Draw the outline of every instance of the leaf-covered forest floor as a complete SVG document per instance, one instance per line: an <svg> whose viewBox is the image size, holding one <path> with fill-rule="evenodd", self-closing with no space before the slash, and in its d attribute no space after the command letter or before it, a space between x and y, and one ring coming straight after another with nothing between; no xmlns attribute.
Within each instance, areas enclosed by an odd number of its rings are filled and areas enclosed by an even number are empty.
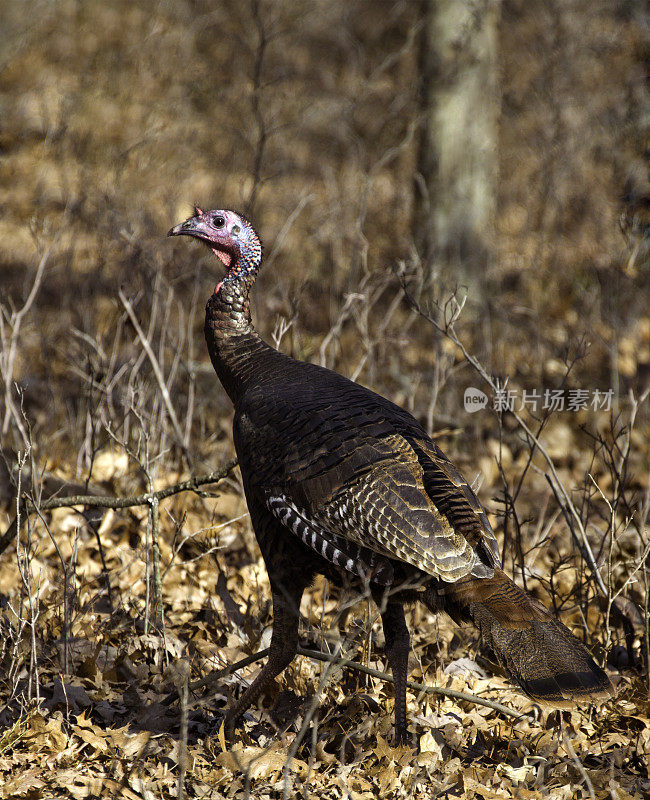
<svg viewBox="0 0 650 800"><path fill-rule="evenodd" d="M253 709L235 742L224 753L220 736L220 714L228 695L253 677L260 663L190 694L187 710L187 751L182 755L181 709L174 690L184 687L186 670L193 680L269 646L269 582L244 526L231 525L212 554L194 543L184 546L184 559L173 555L174 516L184 512L188 531L245 512L239 495L226 491L216 500L180 501L161 517L162 563L172 565L163 582L164 637L152 626L143 631L145 589L142 545L134 547L146 525L146 513L134 514L125 520L110 511L99 529L118 606L111 613L97 587L102 581L97 542L81 534L76 541L75 575L78 587L70 617L68 674L62 672L61 603L52 602L61 591L60 564L53 542L43 542L31 562L41 599L38 622L39 702L14 699L6 709L0 766L4 797L175 796L180 761L185 764L186 789L189 797L287 796L411 797L575 797L588 778L597 797L642 797L648 790L646 771L650 735L647 687L638 673L609 669L618 697L598 709L566 712L562 721L552 709L541 709L512 688L494 666L477 657L472 633L417 608L408 616L413 635L410 680L472 694L504 704L522 717L514 719L484 706L408 691L410 723L418 749L391 747L393 694L389 684L345 668L328 673L328 664L299 656L258 708ZM306 595L303 607L302 643L325 652L337 651L384 671L380 632L365 601L353 605L342 635L338 627L339 598L322 580ZM59 509L49 521L67 564L79 515ZM20 581L15 564L4 562L1 581ZM586 621L595 630L600 615L594 612ZM574 580L569 571L559 582ZM548 558L541 571L553 569Z"/></svg>
<svg viewBox="0 0 650 800"><path fill-rule="evenodd" d="M650 467L650 289L642 68L648 45L634 3L505 1L500 24L501 105L494 260L455 320L458 277L418 262L411 225L418 157L418 4L407 2L207 2L6 1L0 35L0 351L2 455L0 533L10 529L19 495L31 498L19 532L0 546L0 797L190 797L641 798L649 795L650 712L648 666ZM256 324L267 339L294 356L335 368L410 409L475 486L502 544L505 569L560 617L606 667L616 695L598 708L564 711L538 707L516 691L480 647L475 632L418 607L409 610L411 680L502 704L513 712L412 688L407 696L414 747L392 748L392 684L340 663L340 657L385 672L382 631L373 604L318 580L302 601L301 647L337 656L333 662L300 655L249 715L229 747L219 733L223 708L260 670L260 660L210 681L208 676L268 647L272 622L268 581L248 519L236 467L216 483L123 508L44 508L49 498L86 495L126 498L148 494L218 469L232 458L231 407L210 366L202 339L202 306L220 272L207 251L163 238L168 228L190 214L193 204L245 208L264 237L266 258L253 301ZM515 413L465 412L463 394L473 386L495 396L467 355L516 395ZM580 410L542 408L546 390L588 393ZM521 402L524 392L541 394L537 408Z"/></svg>
<svg viewBox="0 0 650 800"><path fill-rule="evenodd" d="M141 533L147 526L146 511L133 511L125 518L110 510L97 531L107 557L114 608L108 608L97 541L79 530L78 514L62 508L52 513L47 526L57 541L40 540L29 562L38 589L37 698L25 699L25 672L12 675L14 695L5 706L1 764L4 797L176 796L179 762L184 764L187 793L192 797L258 797L302 793L359 797L393 796L572 797L590 782L596 797L635 797L648 792L649 706L646 683L637 671L609 669L617 697L597 709L563 712L540 708L512 688L496 667L477 655L473 633L417 608L408 617L413 636L411 680L499 702L522 716L515 719L482 705L409 691L410 727L416 736L416 748L392 748L392 692L389 684L346 669L330 671L327 664L300 656L248 718L236 741L224 752L219 717L229 694L253 678L259 663L191 693L186 707L177 700L187 681L220 669L268 646L271 625L268 579L242 518L245 510L240 495L226 486L216 499L167 501L161 520L161 559L167 571L163 581L164 629L146 622L144 573L147 560ZM368 602L353 603L344 627L341 623L341 598L321 580L303 600L302 643L323 652L337 652L384 671L380 631ZM67 640L62 640L61 561L74 565L76 590L70 607ZM101 458L96 477L118 486L125 463L118 453ZM2 585L18 585L21 579L15 560L3 560ZM570 593L577 576L569 569L559 574L556 594ZM6 649L31 650L29 635L19 641L6 626ZM584 621L595 632L602 617L595 607ZM193 537L178 548L179 518ZM553 559L541 557L540 573L553 572ZM62 671L63 648L69 663Z"/></svg>

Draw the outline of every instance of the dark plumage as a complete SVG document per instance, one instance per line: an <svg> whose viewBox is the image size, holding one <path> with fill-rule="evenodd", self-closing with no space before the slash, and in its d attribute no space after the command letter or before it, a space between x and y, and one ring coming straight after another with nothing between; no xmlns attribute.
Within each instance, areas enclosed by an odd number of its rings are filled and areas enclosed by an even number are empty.
<svg viewBox="0 0 650 800"><path fill-rule="evenodd" d="M397 742L406 738L406 689L409 636L404 617L403 603L418 598L434 611L445 611L458 622L472 621L512 679L531 697L556 704L605 696L611 689L607 676L570 632L539 603L515 585L501 569L497 543L485 513L469 485L411 415L388 400L330 370L294 360L266 345L252 326L248 297L261 263L261 242L247 219L229 210L203 212L196 208L196 215L171 230L170 235L189 235L204 241L228 268L206 306L205 334L212 363L235 408L233 432L252 523L267 567L273 595L274 624L269 659L257 678L226 714L230 728L263 690L294 658L298 643L299 604L303 593L318 572L337 582L350 577L368 586L379 607L385 634L387 655L395 680L395 725Z"/></svg>

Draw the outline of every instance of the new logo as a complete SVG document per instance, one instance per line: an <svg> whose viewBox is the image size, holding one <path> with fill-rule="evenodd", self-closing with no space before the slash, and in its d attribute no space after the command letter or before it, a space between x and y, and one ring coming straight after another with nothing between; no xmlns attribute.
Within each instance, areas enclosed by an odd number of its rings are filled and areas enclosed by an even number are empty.
<svg viewBox="0 0 650 800"><path fill-rule="evenodd" d="M469 413L474 413L486 407L488 403L488 398L486 394L480 390L474 387L469 387L465 389L464 398L464 410Z"/></svg>

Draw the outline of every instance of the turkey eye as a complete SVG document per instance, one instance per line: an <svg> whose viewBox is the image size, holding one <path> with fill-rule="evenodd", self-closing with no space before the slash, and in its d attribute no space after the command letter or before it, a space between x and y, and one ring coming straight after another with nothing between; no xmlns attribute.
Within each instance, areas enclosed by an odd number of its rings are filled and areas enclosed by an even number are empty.
<svg viewBox="0 0 650 800"><path fill-rule="evenodd" d="M220 228L224 227L225 223L225 219L224 217L220 215L216 215L213 219L212 221L215 228Z"/></svg>

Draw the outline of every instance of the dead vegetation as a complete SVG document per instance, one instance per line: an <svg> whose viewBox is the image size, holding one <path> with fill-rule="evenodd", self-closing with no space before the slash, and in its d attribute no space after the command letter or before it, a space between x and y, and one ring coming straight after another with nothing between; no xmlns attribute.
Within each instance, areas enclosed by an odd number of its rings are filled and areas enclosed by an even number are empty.
<svg viewBox="0 0 650 800"><path fill-rule="evenodd" d="M501 28L501 109L497 229L484 304L468 297L452 276L422 269L411 226L417 139L417 3L240 3L10 2L0 42L2 180L0 184L0 357L3 472L0 579L0 772L3 797L340 797L626 798L647 796L650 743L648 649L650 469L648 257L640 66L647 48L635 3L503 4ZM373 607L318 580L303 602L303 649L335 656L334 660L299 657L247 721L238 743L225 751L218 724L227 698L253 677L259 661L197 687L196 681L265 649L270 637L270 592L234 468L215 476L233 457L229 402L216 383L202 340L203 304L218 276L209 254L167 243L165 231L189 213L192 202L246 209L261 227L267 255L255 296L257 327L287 353L335 368L403 404L420 419L478 488L502 543L505 569L559 615L607 666L618 695L599 709L565 712L539 708L513 690L479 651L473 633L413 608L411 681L505 704L518 718L496 708L412 688L408 700L420 752L391 748L391 683L343 663L346 659L383 673L382 636ZM462 398L467 387L515 393L514 413L465 413ZM575 410L542 407L544 390L588 393L588 402ZM612 388L610 407L591 403ZM538 391L538 406L521 401Z"/></svg>

